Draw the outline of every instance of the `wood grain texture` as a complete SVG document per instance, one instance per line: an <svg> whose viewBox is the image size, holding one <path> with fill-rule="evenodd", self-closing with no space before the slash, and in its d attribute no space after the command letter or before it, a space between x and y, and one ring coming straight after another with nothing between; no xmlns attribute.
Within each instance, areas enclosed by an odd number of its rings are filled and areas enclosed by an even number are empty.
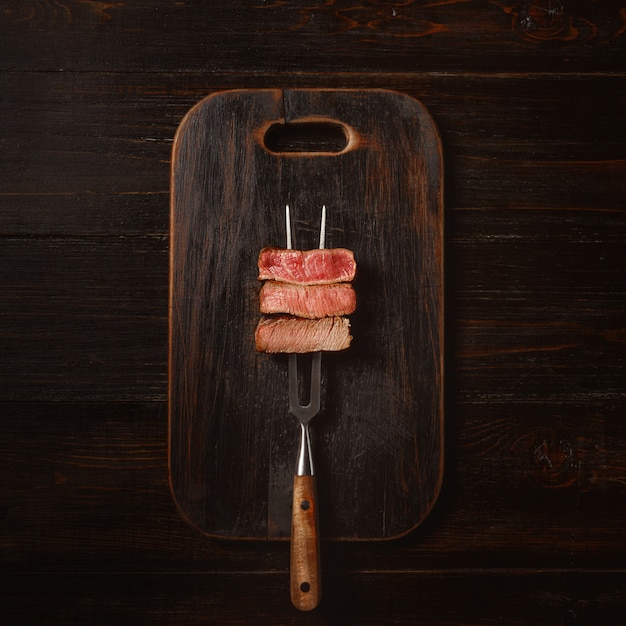
<svg viewBox="0 0 626 626"><path fill-rule="evenodd" d="M290 593L293 605L300 610L307 611L315 609L320 602L322 591L320 555L320 544L317 502L316 476L295 476L293 485L290 572Z"/></svg>
<svg viewBox="0 0 626 626"><path fill-rule="evenodd" d="M77 0L7 0L0 9L0 471L0 531L2 624L369 624L622 626L625 612L626 378L624 352L626 211L626 87L623 3L541 2L258 2L96 2ZM175 129L191 106L215 91L237 88L310 88L395 89L421 101L437 120L444 150L446 214L446 466L442 492L430 516L413 534L391 543L321 541L325 598L315 612L299 614L289 601L289 547L286 542L233 542L206 538L182 521L169 494L167 463L167 305L170 156Z"/></svg>
<svg viewBox="0 0 626 626"><path fill-rule="evenodd" d="M593 4L551 0L425 3L409 0L400 3L315 0L303 7L298 1L266 2L247 0L198 6L191 3L154 0L132 3L71 0L29 2L10 0L5 5L0 69L9 70L118 72L121 58L125 69L135 71L221 71L230 73L268 71L289 73L302 71L331 73L359 71L406 72L421 70L481 72L488 71L580 72L581 71L624 71L624 5L618 0L605 1L601 8Z"/></svg>
<svg viewBox="0 0 626 626"><path fill-rule="evenodd" d="M299 624L345 626L378 626L391 623L406 626L418 623L428 626L456 626L463 624L490 626L504 622L513 626L579 626L620 626L624 623L622 609L626 600L626 580L623 572L582 572L460 571L336 573L320 608L310 613L299 613L281 593L284 576L276 573L214 574L194 573L188 574L144 573L140 578L130 573L118 573L114 576L96 574L51 575L47 573L3 577L4 624L20 626L25 623L107 626L112 623L133 623L161 626L173 626L198 622L218 626L223 623L245 626L249 624Z"/></svg>
<svg viewBox="0 0 626 626"><path fill-rule="evenodd" d="M285 240L283 207L288 203L294 212L296 248L314 249L321 205L328 209L326 246L353 249L358 267L359 308L350 316L354 341L348 352L323 356L323 413L315 420L317 480L323 481L320 528L324 536L351 539L379 539L401 536L423 521L433 504L441 484L443 431L442 320L443 278L441 160L438 136L429 115L417 101L388 91L263 90L222 92L201 102L183 122L174 145L171 242L170 401L171 467L173 492L184 516L200 530L212 535L249 538L289 538L291 521L287 503L281 504L295 464L297 436L294 420L287 416L286 360L255 353L252 337L259 317L257 253L267 245L279 245ZM339 120L351 138L345 152L329 155L322 153L271 154L263 145L263 132L276 122L293 123L314 119Z"/></svg>

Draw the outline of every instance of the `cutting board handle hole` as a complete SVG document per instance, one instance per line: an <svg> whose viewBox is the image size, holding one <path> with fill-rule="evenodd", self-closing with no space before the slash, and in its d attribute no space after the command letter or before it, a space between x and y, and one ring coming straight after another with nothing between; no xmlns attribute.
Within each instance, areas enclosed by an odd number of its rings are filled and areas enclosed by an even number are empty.
<svg viewBox="0 0 626 626"><path fill-rule="evenodd" d="M330 153L337 154L343 152L348 146L350 140L348 132L343 125L328 121L277 123L271 125L267 130L264 136L264 144L267 150L276 153Z"/></svg>

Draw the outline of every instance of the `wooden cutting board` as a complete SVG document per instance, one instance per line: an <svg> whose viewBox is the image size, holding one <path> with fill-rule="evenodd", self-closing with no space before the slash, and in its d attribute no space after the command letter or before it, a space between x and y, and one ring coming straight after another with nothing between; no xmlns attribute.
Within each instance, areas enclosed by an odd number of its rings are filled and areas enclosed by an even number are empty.
<svg viewBox="0 0 626 626"><path fill-rule="evenodd" d="M439 492L443 469L443 223L441 146L433 120L420 102L399 93L381 90L272 90L225 91L212 94L192 109L180 125L173 147L171 213L169 424L170 482L181 515L200 532L222 538L289 539L291 496L300 426L287 410L287 357L256 353L253 333L259 318L257 256L263 246L285 246L284 206L290 204L296 233L295 248L317 248L321 205L328 207L326 246L353 249L359 270L354 285L358 299L357 311L350 316L354 340L349 351L324 355L322 362L322 410L312 423L321 539L372 540L400 537L418 526L431 510Z"/></svg>

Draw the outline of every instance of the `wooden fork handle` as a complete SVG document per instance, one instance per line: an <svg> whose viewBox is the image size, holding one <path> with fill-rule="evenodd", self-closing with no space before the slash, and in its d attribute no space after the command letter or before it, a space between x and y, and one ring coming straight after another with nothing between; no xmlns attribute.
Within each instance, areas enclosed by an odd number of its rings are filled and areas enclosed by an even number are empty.
<svg viewBox="0 0 626 626"><path fill-rule="evenodd" d="M320 556L315 476L299 476L295 475L294 480L292 515L290 585L292 603L297 609L305 611L312 610L319 604L321 593Z"/></svg>

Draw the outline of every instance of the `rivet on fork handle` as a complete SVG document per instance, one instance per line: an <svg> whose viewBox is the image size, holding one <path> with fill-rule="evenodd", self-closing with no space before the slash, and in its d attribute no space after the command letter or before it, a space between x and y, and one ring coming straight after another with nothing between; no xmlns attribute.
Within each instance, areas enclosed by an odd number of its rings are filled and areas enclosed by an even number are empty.
<svg viewBox="0 0 626 626"><path fill-rule="evenodd" d="M292 520L290 581L291 599L294 606L300 610L306 611L314 609L319 603L321 594L321 584L319 550L319 535L317 517L317 507L315 478L313 475L301 476L295 475L294 480Z"/></svg>

